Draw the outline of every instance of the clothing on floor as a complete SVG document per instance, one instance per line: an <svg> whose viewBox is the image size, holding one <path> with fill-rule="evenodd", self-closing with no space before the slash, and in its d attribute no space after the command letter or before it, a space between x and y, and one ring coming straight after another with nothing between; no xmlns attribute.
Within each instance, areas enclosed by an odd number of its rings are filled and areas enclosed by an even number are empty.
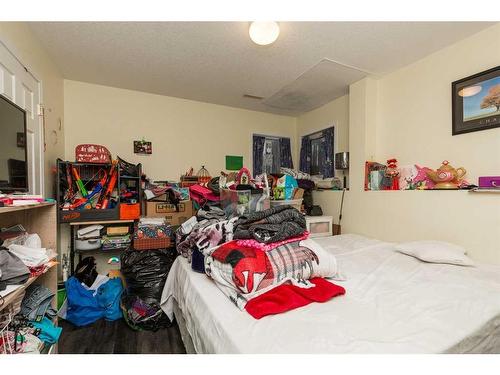
<svg viewBox="0 0 500 375"><path fill-rule="evenodd" d="M137 296L128 295L124 294L121 302L121 306L125 320L128 326L135 330L144 330L157 331L158 329L171 326L171 322L160 307L159 302L151 300L146 301Z"/></svg>

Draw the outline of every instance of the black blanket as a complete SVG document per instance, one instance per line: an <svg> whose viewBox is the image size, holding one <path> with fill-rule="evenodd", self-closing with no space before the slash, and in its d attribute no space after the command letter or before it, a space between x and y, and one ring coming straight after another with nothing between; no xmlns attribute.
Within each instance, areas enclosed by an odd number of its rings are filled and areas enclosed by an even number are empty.
<svg viewBox="0 0 500 375"><path fill-rule="evenodd" d="M235 224L233 239L254 239L259 242L264 243L271 243L284 240L293 237L301 235L306 229L306 224L305 217L296 209L288 205L274 207L270 209L241 216Z"/></svg>

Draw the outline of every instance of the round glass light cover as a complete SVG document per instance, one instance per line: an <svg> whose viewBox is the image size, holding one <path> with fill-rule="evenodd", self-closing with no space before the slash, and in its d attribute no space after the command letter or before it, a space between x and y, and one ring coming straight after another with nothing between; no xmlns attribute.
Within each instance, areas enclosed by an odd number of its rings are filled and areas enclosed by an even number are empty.
<svg viewBox="0 0 500 375"><path fill-rule="evenodd" d="M464 97L468 97L473 96L479 93L482 89L482 87L478 85L474 86L465 87L458 92L458 95Z"/></svg>
<svg viewBox="0 0 500 375"><path fill-rule="evenodd" d="M277 22L267 22L255 21L250 24L249 31L249 35L253 42L259 45L268 45L276 41L279 35L280 31L279 26Z"/></svg>

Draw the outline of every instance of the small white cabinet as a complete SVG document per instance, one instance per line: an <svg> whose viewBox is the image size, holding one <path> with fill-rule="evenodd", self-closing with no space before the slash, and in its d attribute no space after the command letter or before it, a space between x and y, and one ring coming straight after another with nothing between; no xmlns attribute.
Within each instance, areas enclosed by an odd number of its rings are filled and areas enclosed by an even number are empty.
<svg viewBox="0 0 500 375"><path fill-rule="evenodd" d="M333 234L333 216L306 216L306 223L307 231L309 231L311 238L317 237L332 236Z"/></svg>

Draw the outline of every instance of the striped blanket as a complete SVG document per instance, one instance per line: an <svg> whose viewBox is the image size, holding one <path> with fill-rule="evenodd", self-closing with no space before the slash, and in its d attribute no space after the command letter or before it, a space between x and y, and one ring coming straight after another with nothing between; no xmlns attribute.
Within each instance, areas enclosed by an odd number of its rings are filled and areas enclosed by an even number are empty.
<svg viewBox="0 0 500 375"><path fill-rule="evenodd" d="M309 239L301 241L287 243L268 251L264 251L254 247L246 247L235 241L228 242L213 250L205 260L205 270L208 276L212 278L221 291L229 297L240 309L244 309L256 318L289 310L313 302L323 302L337 295L346 293L343 288L321 278L339 278L336 259L313 240Z"/></svg>

